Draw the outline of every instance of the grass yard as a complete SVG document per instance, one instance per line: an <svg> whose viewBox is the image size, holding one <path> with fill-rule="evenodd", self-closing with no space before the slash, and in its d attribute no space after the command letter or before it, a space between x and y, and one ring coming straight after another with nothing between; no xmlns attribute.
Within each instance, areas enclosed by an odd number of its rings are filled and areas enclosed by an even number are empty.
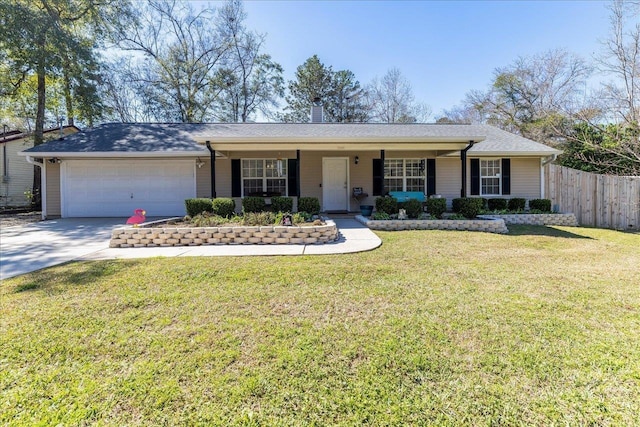
<svg viewBox="0 0 640 427"><path fill-rule="evenodd" d="M442 231L379 232L384 246L372 252L339 256L155 259L73 263L4 281L1 285L0 386L0 425L254 425L640 425L640 234L583 228L513 227L511 235Z"/></svg>

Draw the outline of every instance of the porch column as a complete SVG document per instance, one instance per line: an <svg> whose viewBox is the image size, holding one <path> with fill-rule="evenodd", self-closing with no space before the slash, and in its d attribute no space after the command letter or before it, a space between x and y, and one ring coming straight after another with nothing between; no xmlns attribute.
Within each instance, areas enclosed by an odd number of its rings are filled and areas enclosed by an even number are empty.
<svg viewBox="0 0 640 427"><path fill-rule="evenodd" d="M301 193L300 192L300 150L298 150L300 149L296 150L296 195L299 199Z"/></svg>
<svg viewBox="0 0 640 427"><path fill-rule="evenodd" d="M210 141L206 141L206 145L208 149L210 152L210 159L211 167L210 171L211 187L211 197L212 199L216 198L216 191L215 168L215 152L216 151L211 148Z"/></svg>
<svg viewBox="0 0 640 427"><path fill-rule="evenodd" d="M385 187L384 171L385 157L385 150L380 150L381 167L382 169L381 173L382 177L382 190L381 195L383 195L384 196L386 194Z"/></svg>
<svg viewBox="0 0 640 427"><path fill-rule="evenodd" d="M462 170L461 176L462 180L461 193L461 197L466 197L467 193L467 182L466 184L467 178L467 151L474 146L474 141L469 141L469 145L461 151L461 172Z"/></svg>

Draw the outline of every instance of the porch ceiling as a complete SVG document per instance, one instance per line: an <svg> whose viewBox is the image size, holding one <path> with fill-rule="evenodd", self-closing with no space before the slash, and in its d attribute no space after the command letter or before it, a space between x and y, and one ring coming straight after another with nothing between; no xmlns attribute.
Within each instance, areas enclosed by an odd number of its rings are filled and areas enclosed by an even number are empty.
<svg viewBox="0 0 640 427"><path fill-rule="evenodd" d="M212 148L218 151L259 151L292 150L315 151L392 150L419 151L446 151L451 152L458 151L467 147L470 141L462 141L458 138L431 138L427 140L423 138L408 138L394 139L386 138L382 139L368 138L359 139L353 138L335 138L328 140L324 138L311 138L297 139L275 138L254 140L248 139L226 139L214 138L208 139L204 137L196 140L203 145L209 140ZM478 142L485 138L477 137L473 141Z"/></svg>

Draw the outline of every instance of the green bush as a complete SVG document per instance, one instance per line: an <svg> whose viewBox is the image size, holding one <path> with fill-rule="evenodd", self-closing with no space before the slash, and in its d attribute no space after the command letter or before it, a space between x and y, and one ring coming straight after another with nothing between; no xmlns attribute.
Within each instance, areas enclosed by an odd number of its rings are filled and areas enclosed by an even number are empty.
<svg viewBox="0 0 640 427"><path fill-rule="evenodd" d="M426 200L427 211L433 218L441 219L443 214L446 210L446 198L430 198Z"/></svg>
<svg viewBox="0 0 640 427"><path fill-rule="evenodd" d="M313 217L313 215L309 213L305 212L298 212L293 214L294 223L299 220L301 222L311 222Z"/></svg>
<svg viewBox="0 0 640 427"><path fill-rule="evenodd" d="M471 219L475 218L479 212L483 209L484 205L484 199L480 198L458 198L453 200L454 208L454 212L462 214L465 218Z"/></svg>
<svg viewBox="0 0 640 427"><path fill-rule="evenodd" d="M273 212L292 212L293 208L293 199L290 197L279 196L271 197L271 204Z"/></svg>
<svg viewBox="0 0 640 427"><path fill-rule="evenodd" d="M530 210L535 210L545 212L551 212L551 200L547 199L531 199L533 200L529 200L529 206Z"/></svg>
<svg viewBox="0 0 640 427"><path fill-rule="evenodd" d="M488 210L490 211L503 210L507 209L508 203L506 199L497 198L495 199L488 199Z"/></svg>
<svg viewBox="0 0 640 427"><path fill-rule="evenodd" d="M208 198L192 198L185 200L185 205L186 211L188 216L193 217L204 212L213 212L212 200Z"/></svg>
<svg viewBox="0 0 640 427"><path fill-rule="evenodd" d="M398 213L398 204L397 200L393 197L387 196L376 197L375 203L375 207L377 212L381 212L390 215Z"/></svg>
<svg viewBox="0 0 640 427"><path fill-rule="evenodd" d="M416 219L423 213L422 203L415 199L410 199L405 202L401 204L401 208L406 210L408 217L412 219Z"/></svg>
<svg viewBox="0 0 640 427"><path fill-rule="evenodd" d="M520 211L524 211L526 202L527 201L523 198L512 198L508 200L508 208L510 211L514 211L516 212Z"/></svg>
<svg viewBox="0 0 640 427"><path fill-rule="evenodd" d="M392 217L388 214L384 212L376 212L372 214L371 219L374 220L390 220L391 218Z"/></svg>
<svg viewBox="0 0 640 427"><path fill-rule="evenodd" d="M463 198L455 198L453 199L452 200L452 211L455 213L460 213L461 209L461 206L463 202Z"/></svg>
<svg viewBox="0 0 640 427"><path fill-rule="evenodd" d="M298 200L298 212L305 212L312 215L318 215L320 212L320 203L318 198L314 197L300 197Z"/></svg>
<svg viewBox="0 0 640 427"><path fill-rule="evenodd" d="M212 200L212 212L216 215L221 217L228 218L232 217L235 213L235 209L236 205L234 200L230 198L217 198Z"/></svg>
<svg viewBox="0 0 640 427"><path fill-rule="evenodd" d="M488 199L484 198L472 197L465 197L463 198L456 198L452 200L452 209L454 213L461 213L462 205L468 202L465 202L466 199L475 200L475 202L471 202L477 204L479 210L486 210L488 207Z"/></svg>
<svg viewBox="0 0 640 427"><path fill-rule="evenodd" d="M261 212L265 211L266 207L265 199L263 197L250 196L242 198L243 213L254 213Z"/></svg>

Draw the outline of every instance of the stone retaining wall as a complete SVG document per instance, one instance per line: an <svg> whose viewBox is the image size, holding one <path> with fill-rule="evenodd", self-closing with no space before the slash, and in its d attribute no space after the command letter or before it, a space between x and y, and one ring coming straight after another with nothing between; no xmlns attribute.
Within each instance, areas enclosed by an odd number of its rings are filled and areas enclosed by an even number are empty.
<svg viewBox="0 0 640 427"><path fill-rule="evenodd" d="M376 230L394 231L405 230L456 230L481 231L502 234L508 233L505 221L501 219L485 219L463 220L439 220L435 219L425 220L416 220L412 219L402 220L371 220L359 215L355 219L371 229Z"/></svg>
<svg viewBox="0 0 640 427"><path fill-rule="evenodd" d="M338 231L334 221L326 221L326 225L318 226L262 226L206 227L191 228L179 227L149 228L139 227L140 228L125 227L113 229L110 247L115 248L140 247L160 247L183 246L257 244L323 244L338 240Z"/></svg>
<svg viewBox="0 0 640 427"><path fill-rule="evenodd" d="M507 214L495 215L491 214L487 215L479 215L480 218L484 218L503 219L506 224L538 225L576 226L579 225L575 216L573 213L558 214L550 213L548 214Z"/></svg>

